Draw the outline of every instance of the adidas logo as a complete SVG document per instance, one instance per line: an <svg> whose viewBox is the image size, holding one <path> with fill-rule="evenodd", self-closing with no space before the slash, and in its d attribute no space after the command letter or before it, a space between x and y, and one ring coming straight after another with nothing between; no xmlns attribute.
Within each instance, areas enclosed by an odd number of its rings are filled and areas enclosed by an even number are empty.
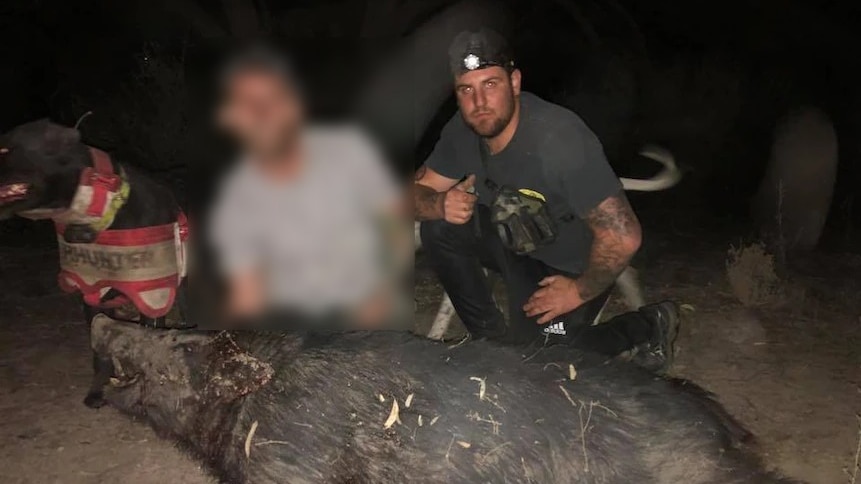
<svg viewBox="0 0 861 484"><path fill-rule="evenodd" d="M551 323L546 327L545 327L543 331L545 334L566 335L566 333L563 322L558 322L556 323Z"/></svg>

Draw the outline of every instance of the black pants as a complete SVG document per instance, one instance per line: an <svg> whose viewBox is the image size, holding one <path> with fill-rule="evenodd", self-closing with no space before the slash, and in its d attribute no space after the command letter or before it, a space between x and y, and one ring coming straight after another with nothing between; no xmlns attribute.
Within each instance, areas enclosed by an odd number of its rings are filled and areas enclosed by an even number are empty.
<svg viewBox="0 0 861 484"><path fill-rule="evenodd" d="M639 312L626 313L599 325L591 325L606 301L612 288L572 312L556 318L546 325L537 325L537 318L528 318L522 308L538 287L539 280L551 275L577 276L554 268L527 256L518 255L504 247L489 218L489 210L479 205L473 220L463 225L450 224L444 221L430 221L422 223L421 232L422 244L436 273L462 321L474 337L490 339L516 345L526 345L546 338L548 344L563 343L610 356L614 356L650 340L652 323ZM507 325L493 298L484 267L500 273L506 285L509 305L509 324Z"/></svg>

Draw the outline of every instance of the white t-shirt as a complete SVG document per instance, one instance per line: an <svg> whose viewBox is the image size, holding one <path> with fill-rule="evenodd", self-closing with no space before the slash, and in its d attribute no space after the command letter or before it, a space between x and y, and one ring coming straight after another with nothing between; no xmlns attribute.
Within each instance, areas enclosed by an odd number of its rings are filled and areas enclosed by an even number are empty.
<svg viewBox="0 0 861 484"><path fill-rule="evenodd" d="M306 163L298 177L286 182L272 182L253 163L241 162L226 177L213 214L211 239L220 257L221 269L228 275L241 270L256 269L264 276L267 302L277 308L289 308L313 314L355 306L376 290L383 279L383 231L378 223L381 212L392 209L400 195L398 187L377 150L359 129L344 126L308 128L304 136Z"/></svg>

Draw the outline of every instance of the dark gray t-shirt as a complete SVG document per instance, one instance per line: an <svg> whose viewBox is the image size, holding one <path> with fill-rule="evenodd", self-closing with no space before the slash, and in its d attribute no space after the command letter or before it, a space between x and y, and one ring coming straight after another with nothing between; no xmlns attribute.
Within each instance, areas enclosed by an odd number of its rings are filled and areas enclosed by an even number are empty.
<svg viewBox="0 0 861 484"><path fill-rule="evenodd" d="M606 198L620 193L622 185L607 161L600 141L579 116L567 109L543 100L531 93L523 92L520 97L521 109L519 124L514 136L506 148L498 154L486 157L491 179L497 184L538 193L545 198L551 216L557 220L558 236L554 243L537 249L530 256L558 269L576 274L582 273L587 267L592 241L592 233L583 218ZM434 150L426 161L427 166L445 177L459 179L470 174L476 174L476 187L481 205L490 206L494 193L484 184L487 176L481 162L479 138L466 124L458 112L446 125Z"/></svg>

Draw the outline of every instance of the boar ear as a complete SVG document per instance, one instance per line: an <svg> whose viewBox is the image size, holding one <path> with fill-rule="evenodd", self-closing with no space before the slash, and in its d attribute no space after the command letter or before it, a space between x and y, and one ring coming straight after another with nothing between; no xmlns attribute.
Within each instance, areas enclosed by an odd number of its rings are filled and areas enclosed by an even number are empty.
<svg viewBox="0 0 861 484"><path fill-rule="evenodd" d="M238 346L229 332L223 332L211 342L210 361L207 370L207 380L205 392L208 398L224 401L232 401L256 391L268 383L272 378L274 371L271 365L256 358Z"/></svg>

